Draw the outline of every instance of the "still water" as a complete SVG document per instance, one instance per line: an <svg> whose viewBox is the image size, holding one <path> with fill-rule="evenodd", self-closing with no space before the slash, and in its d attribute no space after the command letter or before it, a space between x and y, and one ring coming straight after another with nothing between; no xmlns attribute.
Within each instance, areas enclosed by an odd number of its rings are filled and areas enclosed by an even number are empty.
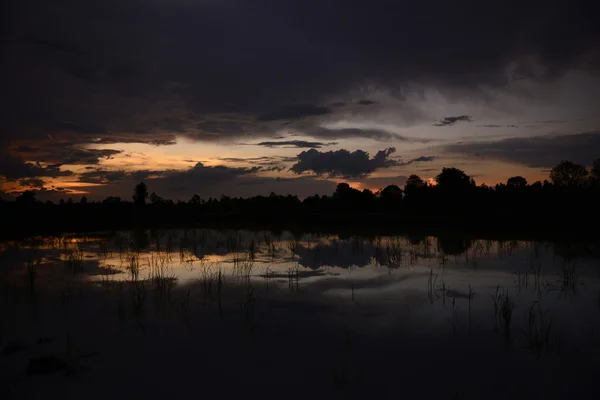
<svg viewBox="0 0 600 400"><path fill-rule="evenodd" d="M600 347L600 247L595 243L568 243L478 240L455 237L372 237L213 230L167 230L67 235L0 244L0 280L2 284L2 372L7 378L10 394L21 399L55 391L65 397L113 395L114 391L156 397L195 393L200 378L205 394L239 395L257 391L264 397L276 397L293 386L287 397L365 397L390 398L418 396L422 398L598 398L596 384ZM36 360L58 358L54 368L36 370ZM157 388L139 384L139 380L158 379L164 384ZM89 394L90 384L98 388Z"/></svg>

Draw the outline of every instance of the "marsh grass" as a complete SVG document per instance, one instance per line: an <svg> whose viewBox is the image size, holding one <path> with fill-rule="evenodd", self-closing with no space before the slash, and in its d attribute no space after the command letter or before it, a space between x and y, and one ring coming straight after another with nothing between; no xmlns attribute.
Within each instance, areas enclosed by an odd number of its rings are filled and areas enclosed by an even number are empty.
<svg viewBox="0 0 600 400"><path fill-rule="evenodd" d="M254 338L256 334L256 323L255 314L256 298L254 294L254 290L251 285L247 285L246 288L245 293L240 306L244 325L251 337Z"/></svg>
<svg viewBox="0 0 600 400"><path fill-rule="evenodd" d="M212 295L213 287L216 286L217 292L220 296L220 285L222 285L223 277L223 273L221 268L215 262L210 262L203 258L200 261L200 268L199 266L200 273L199 278L200 288L205 300L209 300Z"/></svg>
<svg viewBox="0 0 600 400"><path fill-rule="evenodd" d="M357 235L353 235L351 240L351 244L352 252L353 255L358 255L363 253L363 242L361 237Z"/></svg>
<svg viewBox="0 0 600 400"><path fill-rule="evenodd" d="M228 252L233 252L238 250L241 246L243 240L241 235L239 232L235 231L228 231L226 235L226 248Z"/></svg>
<svg viewBox="0 0 600 400"><path fill-rule="evenodd" d="M297 263L294 267L290 267L288 270L288 289L292 292L299 292L299 269L300 269L298 264Z"/></svg>
<svg viewBox="0 0 600 400"><path fill-rule="evenodd" d="M166 253L157 253L152 254L148 259L149 271L149 275L148 280L152 286L155 301L159 305L170 301L171 292L175 284L177 278L175 274L173 274L168 263L168 257Z"/></svg>
<svg viewBox="0 0 600 400"><path fill-rule="evenodd" d="M432 305L434 301L433 297L436 289L435 288L435 284L437 280L438 276L438 274L434 274L433 269L434 268L430 268L430 271L428 275L428 297Z"/></svg>
<svg viewBox="0 0 600 400"><path fill-rule="evenodd" d="M559 347L559 341L553 340L552 333L552 324L550 320L547 316L548 310L543 310L540 303L538 301L534 301L527 313L527 329L521 331L526 340L525 348L529 349L536 357L537 360L543 355L547 354Z"/></svg>
<svg viewBox="0 0 600 400"><path fill-rule="evenodd" d="M506 290L502 297L500 304L500 319L503 324L503 330L505 337L509 338L511 335L511 324L512 320L513 312L516 308L516 304L509 296Z"/></svg>
<svg viewBox="0 0 600 400"><path fill-rule="evenodd" d="M398 238L394 237L388 240L385 248L386 252L387 264L388 268L393 269L403 266L404 258L404 251L400 242Z"/></svg>
<svg viewBox="0 0 600 400"><path fill-rule="evenodd" d="M498 324L500 317L500 305L503 298L504 294L499 292L500 287L497 285L494 296L491 293L489 294L492 300L494 308L494 331L497 332L498 330Z"/></svg>
<svg viewBox="0 0 600 400"><path fill-rule="evenodd" d="M299 246L299 241L298 239L294 237L294 238L288 240L287 242L287 246L289 250L292 257L294 259L297 253L297 250Z"/></svg>
<svg viewBox="0 0 600 400"><path fill-rule="evenodd" d="M577 272L575 263L563 260L560 268L556 275L557 275L557 279L546 284L551 292L556 292L567 297L577 296L579 291L579 285Z"/></svg>
<svg viewBox="0 0 600 400"><path fill-rule="evenodd" d="M74 275L79 274L83 272L83 265L84 253L82 247L77 243L73 248L67 248L63 250L63 259L66 269Z"/></svg>
<svg viewBox="0 0 600 400"><path fill-rule="evenodd" d="M108 241L104 240L101 240L99 244L99 255L101 259L106 260L111 254L111 252L109 248Z"/></svg>
<svg viewBox="0 0 600 400"><path fill-rule="evenodd" d="M139 253L133 252L126 256L126 270L130 273L130 278L131 282L139 280L139 276L141 267Z"/></svg>
<svg viewBox="0 0 600 400"><path fill-rule="evenodd" d="M233 271L233 275L238 278L249 279L252 274L254 267L254 262L251 258L249 254L245 253L234 253L232 257Z"/></svg>
<svg viewBox="0 0 600 400"><path fill-rule="evenodd" d="M274 277L274 272L269 268L271 267L266 267L265 272L265 273L263 276L265 280L266 284L266 290L268 293L270 286L270 282Z"/></svg>
<svg viewBox="0 0 600 400"><path fill-rule="evenodd" d="M254 261L256 258L256 245L254 237L251 238L249 245L249 249L248 253L250 260Z"/></svg>
<svg viewBox="0 0 600 400"><path fill-rule="evenodd" d="M531 288L539 294L541 294L541 288L543 283L543 279L541 263L540 261L534 262L530 262L530 268L526 271L517 271L515 274L514 284L518 292L522 290L523 288L527 289Z"/></svg>
<svg viewBox="0 0 600 400"><path fill-rule="evenodd" d="M27 283L29 290L30 297L34 294L35 290L35 286L37 277L37 271L41 261L40 259L34 260L30 256L30 259L26 263L26 269Z"/></svg>

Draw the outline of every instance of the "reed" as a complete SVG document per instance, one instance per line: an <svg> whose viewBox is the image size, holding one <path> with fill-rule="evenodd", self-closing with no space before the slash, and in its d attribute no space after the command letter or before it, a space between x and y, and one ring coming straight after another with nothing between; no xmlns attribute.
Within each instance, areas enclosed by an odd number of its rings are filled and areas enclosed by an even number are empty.
<svg viewBox="0 0 600 400"><path fill-rule="evenodd" d="M530 307L527 314L527 329L521 331L525 337L526 343L525 348L529 349L535 355L537 359L558 347L559 342L552 339L552 324L547 315L548 310L543 310L540 303L538 301L534 301Z"/></svg>
<svg viewBox="0 0 600 400"><path fill-rule="evenodd" d="M40 259L34 260L30 256L30 259L26 263L26 267L27 281L30 297L34 294L35 290L35 286L37 277L37 270L39 266L41 261Z"/></svg>

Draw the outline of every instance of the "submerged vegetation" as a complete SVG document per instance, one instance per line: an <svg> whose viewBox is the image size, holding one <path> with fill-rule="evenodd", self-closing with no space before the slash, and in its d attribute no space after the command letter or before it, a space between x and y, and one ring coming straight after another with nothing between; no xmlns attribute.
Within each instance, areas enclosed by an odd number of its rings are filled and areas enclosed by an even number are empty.
<svg viewBox="0 0 600 400"><path fill-rule="evenodd" d="M0 249L0 260L4 260L0 314L3 321L0 337L10 343L37 332L18 330L39 327L45 316L57 321L56 326L43 326L44 336L67 338L68 357L51 349L47 355L67 364L69 373L82 373L85 355L97 352L76 350L84 343L92 343L105 353L122 340L134 339L120 354L129 354L141 343L151 352L178 347L178 342L189 337L188 347L199 346L212 355L202 360L208 366L220 357L255 368L246 351L257 351L266 359L275 359L280 352L286 356L280 368L291 368L310 352L310 346L321 346L312 361L321 368L320 380L330 391L349 394L369 384L381 371L366 367L372 349L409 356L416 346L430 368L444 364L445 351L464 351L465 361L477 353L471 346L482 346L502 362L511 362L507 350L529 360L552 360L553 355L565 356L570 349L594 349L598 344L598 285L585 261L599 256L597 242L565 242L495 241L455 236L412 236L304 234L290 232L185 230L164 232L143 230L104 235L69 235L3 243ZM7 324L21 298L27 300L18 306L32 309L17 316L35 323ZM570 335L575 329L568 313L580 310L590 315L575 322L585 341ZM27 353L14 344L0 348L8 352ZM399 367L389 364L383 373L396 371ZM102 326L82 335L86 327ZM6 260L16 260L14 271ZM508 346L498 346L500 336Z"/></svg>

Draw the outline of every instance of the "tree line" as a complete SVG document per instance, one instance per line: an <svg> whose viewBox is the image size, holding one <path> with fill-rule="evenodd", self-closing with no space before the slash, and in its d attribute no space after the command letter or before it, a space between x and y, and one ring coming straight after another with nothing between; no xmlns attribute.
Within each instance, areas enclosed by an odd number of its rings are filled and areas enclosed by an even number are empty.
<svg viewBox="0 0 600 400"><path fill-rule="evenodd" d="M563 160L551 170L548 180L529 184L525 178L516 176L494 186L477 185L472 177L458 168L443 168L432 184L415 175L409 176L403 188L394 184L374 192L368 189L358 190L345 183L339 183L331 195L314 195L301 199L294 195L271 195L244 198L224 196L204 199L195 194L187 201L172 201L150 191L146 183L141 182L135 186L131 201L112 196L97 202L89 201L84 197L77 201L69 200L58 203L36 201L35 192L25 191L15 201L0 203L0 209L7 222L4 229L34 230L40 227L59 230L126 229L145 227L207 226L207 224L228 224L232 227L243 227L249 223L276 224L287 230L299 225L310 228L323 224L334 227L352 227L370 224L378 229L401 226L412 229L433 225L447 229L458 226L513 230L533 229L539 231L569 232L600 231L595 228L600 222L600 160L596 160L591 169ZM22 224L25 218L29 224Z"/></svg>
<svg viewBox="0 0 600 400"><path fill-rule="evenodd" d="M340 183L332 195L314 195L301 200L295 195L282 196L272 193L268 196L258 196L247 198L234 198L224 195L219 198L202 199L198 194L194 195L187 201L166 199L154 192L149 193L147 183L141 182L134 188L132 201L111 196L98 203L110 205L131 203L138 206L152 205L157 206L190 204L203 207L212 211L232 211L236 209L258 207L263 204L269 207L279 205L277 209L288 207L295 208L301 205L310 208L326 207L329 202L336 208L377 208L389 210L402 206L422 206L438 199L454 207L469 203L469 200L490 201L494 198L504 201L516 200L520 202L543 195L558 195L567 193L571 196L597 191L600 184L600 159L596 159L590 170L581 165L575 164L569 161L562 161L551 170L548 180L540 181L530 184L522 176L515 176L508 179L506 183L500 183L494 186L476 185L475 180L458 168L444 168L435 178L435 183L428 183L417 175L412 175L407 178L404 188L392 184L375 192L368 189L359 190L353 188L347 183ZM22 205L55 205L50 201L42 202L37 200L35 191L27 190L16 198L15 203ZM91 204L85 195L77 202L70 198L66 200L60 200L59 205ZM247 207L242 207L242 203L246 203Z"/></svg>

